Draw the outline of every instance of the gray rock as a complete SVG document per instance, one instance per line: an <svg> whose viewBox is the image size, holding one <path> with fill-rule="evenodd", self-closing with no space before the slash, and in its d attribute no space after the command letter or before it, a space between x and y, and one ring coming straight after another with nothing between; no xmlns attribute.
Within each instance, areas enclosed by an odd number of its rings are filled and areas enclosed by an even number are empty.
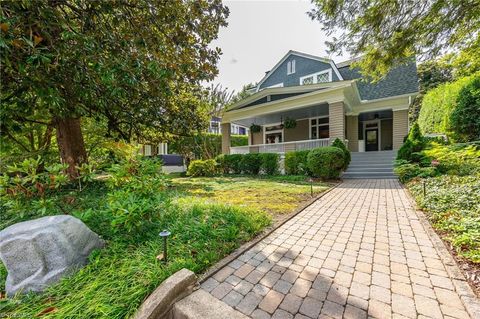
<svg viewBox="0 0 480 319"><path fill-rule="evenodd" d="M10 297L18 292L24 293L29 292L41 292L46 288L77 269L85 265L92 250L104 247L104 242L97 234L92 231L79 219L66 215L58 215L45 217L15 224L0 231L0 258L7 269L6 292Z"/></svg>

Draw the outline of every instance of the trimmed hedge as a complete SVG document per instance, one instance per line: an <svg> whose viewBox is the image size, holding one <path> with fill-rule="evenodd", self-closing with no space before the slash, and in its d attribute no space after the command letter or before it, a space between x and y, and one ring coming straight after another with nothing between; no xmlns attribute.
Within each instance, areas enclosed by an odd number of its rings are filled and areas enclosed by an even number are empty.
<svg viewBox="0 0 480 319"><path fill-rule="evenodd" d="M310 151L308 149L303 151L297 151L287 152L285 156L285 170L286 174L291 175L310 175L310 171L308 169L307 161L307 157Z"/></svg>
<svg viewBox="0 0 480 319"><path fill-rule="evenodd" d="M244 174L254 175L258 175L260 171L262 162L261 161L260 153L250 153L242 155L242 158L240 162L241 170Z"/></svg>
<svg viewBox="0 0 480 319"><path fill-rule="evenodd" d="M274 175L278 174L279 170L279 162L280 158L279 154L273 153L262 153L260 154L261 162L261 170L264 174L269 175Z"/></svg>
<svg viewBox="0 0 480 319"><path fill-rule="evenodd" d="M217 162L214 160L211 159L207 160L195 160L190 162L187 172L187 176L195 177L206 176L212 176L216 174L217 172Z"/></svg>
<svg viewBox="0 0 480 319"><path fill-rule="evenodd" d="M332 144L332 146L341 149L344 154L344 165L342 169L345 171L348 167L351 161L351 156L350 152L347 148L345 144L338 138L336 138Z"/></svg>
<svg viewBox="0 0 480 319"><path fill-rule="evenodd" d="M480 75L479 75L461 89L457 101L457 105L451 115L450 124L455 133L455 139L459 141L472 141L480 139Z"/></svg>
<svg viewBox="0 0 480 319"><path fill-rule="evenodd" d="M456 108L461 94L462 89L468 85L473 81L474 77L464 77L466 78L461 78L454 82L442 84L431 90L423 97L422 104L418 120L420 128L423 134L434 133L445 133L450 138L455 139L455 127L452 126L451 118L452 114Z"/></svg>
<svg viewBox="0 0 480 319"><path fill-rule="evenodd" d="M222 154L218 156L217 155L216 160L222 173L227 174L241 174L242 170L241 162L243 155L241 154L234 154L226 155Z"/></svg>
<svg viewBox="0 0 480 319"><path fill-rule="evenodd" d="M307 160L307 164L309 169L315 177L319 177L323 179L334 179L339 177L345 162L344 155L343 151L336 147L330 146L328 147L324 147L311 150L308 155Z"/></svg>

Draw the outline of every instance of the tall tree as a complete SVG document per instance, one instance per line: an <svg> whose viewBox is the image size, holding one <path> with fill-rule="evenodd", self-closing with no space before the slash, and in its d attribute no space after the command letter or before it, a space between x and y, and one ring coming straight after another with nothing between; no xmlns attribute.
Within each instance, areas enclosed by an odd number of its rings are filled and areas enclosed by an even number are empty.
<svg viewBox="0 0 480 319"><path fill-rule="evenodd" d="M43 124L55 127L58 146L63 161L69 164L70 175L76 175L76 166L88 160L81 129L81 117L88 117L107 122L109 134L125 140L142 137L144 132L186 134L204 127L207 109L201 99L202 95L201 82L213 79L217 72L216 66L220 53L219 48L209 48L209 43L218 36L219 27L226 25L228 10L219 0L171 0L122 0L100 1L78 0L45 0L15 1L3 1L0 10L1 96L2 111L0 120L2 132L7 134L16 128L23 128L29 123ZM46 121L36 121L35 114L41 114Z"/></svg>
<svg viewBox="0 0 480 319"><path fill-rule="evenodd" d="M414 55L422 59L440 56L447 52L465 50L480 51L479 43L480 17L480 1L476 0L420 0L416 1L406 0L352 0L348 1L330 0L312 0L316 7L309 13L310 17L321 22L323 29L330 35L341 34L328 43L330 52L341 53L344 49L353 56L364 56L359 63L364 73L377 79L386 74L391 67Z"/></svg>

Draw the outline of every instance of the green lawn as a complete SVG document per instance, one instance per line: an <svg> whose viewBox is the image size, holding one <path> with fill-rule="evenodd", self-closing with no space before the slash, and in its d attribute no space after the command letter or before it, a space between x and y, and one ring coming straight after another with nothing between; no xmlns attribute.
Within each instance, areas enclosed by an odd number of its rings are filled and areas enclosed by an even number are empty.
<svg viewBox="0 0 480 319"><path fill-rule="evenodd" d="M310 183L303 177L277 177L266 178L244 177L188 178L171 177L166 180L166 187L151 190L147 197L140 197L140 204L125 198L130 192L121 193L122 189L107 187L103 180L92 183L80 193L65 190L51 194L45 201L24 200L15 204L2 204L4 215L0 223L0 230L16 222L42 216L68 212L81 219L93 230L107 240L107 247L92 254L89 265L70 277L66 278L42 294L22 296L10 299L0 299L0 312L4 318L32 318L41 314L41 318L122 318L131 316L142 302L163 280L176 271L185 267L198 273L202 272L245 242L251 239L271 223L272 215L290 213L310 197ZM115 207L116 202L127 203L131 211L148 208L148 220L140 231L130 233L119 231L110 223L116 212ZM155 259L163 245L157 233L167 227L172 233L170 240L170 261L166 266ZM326 184L315 183L314 192L319 193L329 188ZM0 265L0 285L4 283L6 272Z"/></svg>

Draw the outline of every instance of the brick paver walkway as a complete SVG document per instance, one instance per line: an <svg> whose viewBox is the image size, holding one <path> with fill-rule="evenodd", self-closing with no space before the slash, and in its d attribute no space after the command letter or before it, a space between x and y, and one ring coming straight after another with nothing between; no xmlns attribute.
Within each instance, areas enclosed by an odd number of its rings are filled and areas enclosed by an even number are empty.
<svg viewBox="0 0 480 319"><path fill-rule="evenodd" d="M463 305L430 238L421 223L405 192L396 180L347 180L289 221L202 284L202 288L239 311L253 318L365 318L369 317L382 318L469 318Z"/></svg>

